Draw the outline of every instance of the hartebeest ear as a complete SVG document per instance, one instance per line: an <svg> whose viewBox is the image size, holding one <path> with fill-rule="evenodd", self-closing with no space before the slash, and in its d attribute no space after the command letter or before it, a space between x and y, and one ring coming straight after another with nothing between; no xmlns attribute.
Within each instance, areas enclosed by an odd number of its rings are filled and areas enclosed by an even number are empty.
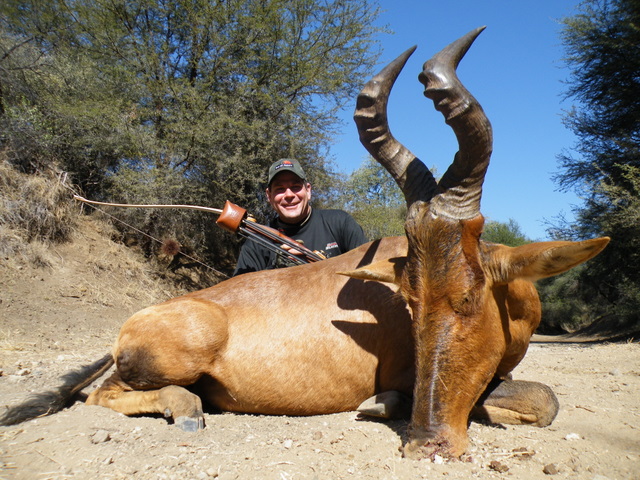
<svg viewBox="0 0 640 480"><path fill-rule="evenodd" d="M560 274L594 257L603 250L609 242L609 236L577 242L565 241L557 241L533 243L514 248L499 246L492 256L494 267L490 270L498 277L493 280L497 283L507 283L519 278L531 281Z"/></svg>
<svg viewBox="0 0 640 480"><path fill-rule="evenodd" d="M338 272L339 274L362 280L370 280L389 283L399 284L400 278L406 262L406 257L396 257L376 262L354 270L341 272Z"/></svg>

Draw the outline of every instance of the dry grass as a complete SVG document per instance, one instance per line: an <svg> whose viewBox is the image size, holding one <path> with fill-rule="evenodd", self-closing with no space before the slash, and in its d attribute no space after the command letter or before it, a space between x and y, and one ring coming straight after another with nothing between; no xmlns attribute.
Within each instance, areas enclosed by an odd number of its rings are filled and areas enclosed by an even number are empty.
<svg viewBox="0 0 640 480"><path fill-rule="evenodd" d="M159 277L156 263L145 260L140 253L125 246L108 240L116 236L114 227L98 218L99 214L83 220L76 232L78 239L76 248L80 255L80 250L91 244L99 244L101 248L82 253L85 267L90 274L89 278L93 279L100 284L99 288L89 283L81 287L85 290L79 294L84 295L90 293L90 301L102 305L117 305L125 306L141 302L151 304L186 292ZM109 284L113 284L113 288L109 288Z"/></svg>
<svg viewBox="0 0 640 480"><path fill-rule="evenodd" d="M0 256L5 259L20 259L36 266L51 266L51 258L47 251L50 245L68 241L74 230L76 223L69 192L54 176L22 174L13 168L5 159L0 157Z"/></svg>
<svg viewBox="0 0 640 480"><path fill-rule="evenodd" d="M0 330L0 351L23 351L29 348L29 347L33 347L34 343L32 342L18 341L16 334L8 329Z"/></svg>
<svg viewBox="0 0 640 480"><path fill-rule="evenodd" d="M6 263L10 265L31 265L40 268L52 267L54 260L49 247L46 243L36 240L28 242L26 237L20 229L10 228L4 225L0 224L0 263Z"/></svg>

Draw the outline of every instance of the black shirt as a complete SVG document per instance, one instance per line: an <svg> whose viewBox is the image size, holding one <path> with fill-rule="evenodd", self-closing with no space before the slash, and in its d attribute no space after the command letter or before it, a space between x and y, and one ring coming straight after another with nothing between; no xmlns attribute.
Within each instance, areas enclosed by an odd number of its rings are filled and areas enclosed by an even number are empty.
<svg viewBox="0 0 640 480"><path fill-rule="evenodd" d="M361 227L349 214L341 210L323 210L313 209L309 218L299 224L293 225L286 224L275 218L270 222L270 226L278 230L285 235L304 244L304 246L314 251L320 251L328 258L339 255L367 242ZM234 276L240 274L249 272L288 266L281 261L276 253L247 238L241 249Z"/></svg>

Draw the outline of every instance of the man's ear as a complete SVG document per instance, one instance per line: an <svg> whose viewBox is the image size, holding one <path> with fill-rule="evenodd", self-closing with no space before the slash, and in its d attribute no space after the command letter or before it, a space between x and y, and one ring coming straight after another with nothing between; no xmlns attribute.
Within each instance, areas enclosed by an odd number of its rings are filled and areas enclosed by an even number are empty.
<svg viewBox="0 0 640 480"><path fill-rule="evenodd" d="M265 190L265 192L267 200L268 203L273 206L272 201L270 189L268 186Z"/></svg>
<svg viewBox="0 0 640 480"><path fill-rule="evenodd" d="M354 270L341 272L336 273L358 279L376 281L399 285L400 280L406 261L406 257L396 257L376 262Z"/></svg>

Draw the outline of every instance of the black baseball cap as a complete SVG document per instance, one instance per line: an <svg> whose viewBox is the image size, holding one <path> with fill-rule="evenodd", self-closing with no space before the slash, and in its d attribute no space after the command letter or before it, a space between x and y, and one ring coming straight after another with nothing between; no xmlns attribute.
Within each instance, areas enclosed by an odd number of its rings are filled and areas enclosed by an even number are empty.
<svg viewBox="0 0 640 480"><path fill-rule="evenodd" d="M278 174L284 171L290 171L297 175L301 180L306 181L306 176L300 164L297 160L293 159L279 159L271 165L269 169L268 178L268 186L272 182L273 178Z"/></svg>

